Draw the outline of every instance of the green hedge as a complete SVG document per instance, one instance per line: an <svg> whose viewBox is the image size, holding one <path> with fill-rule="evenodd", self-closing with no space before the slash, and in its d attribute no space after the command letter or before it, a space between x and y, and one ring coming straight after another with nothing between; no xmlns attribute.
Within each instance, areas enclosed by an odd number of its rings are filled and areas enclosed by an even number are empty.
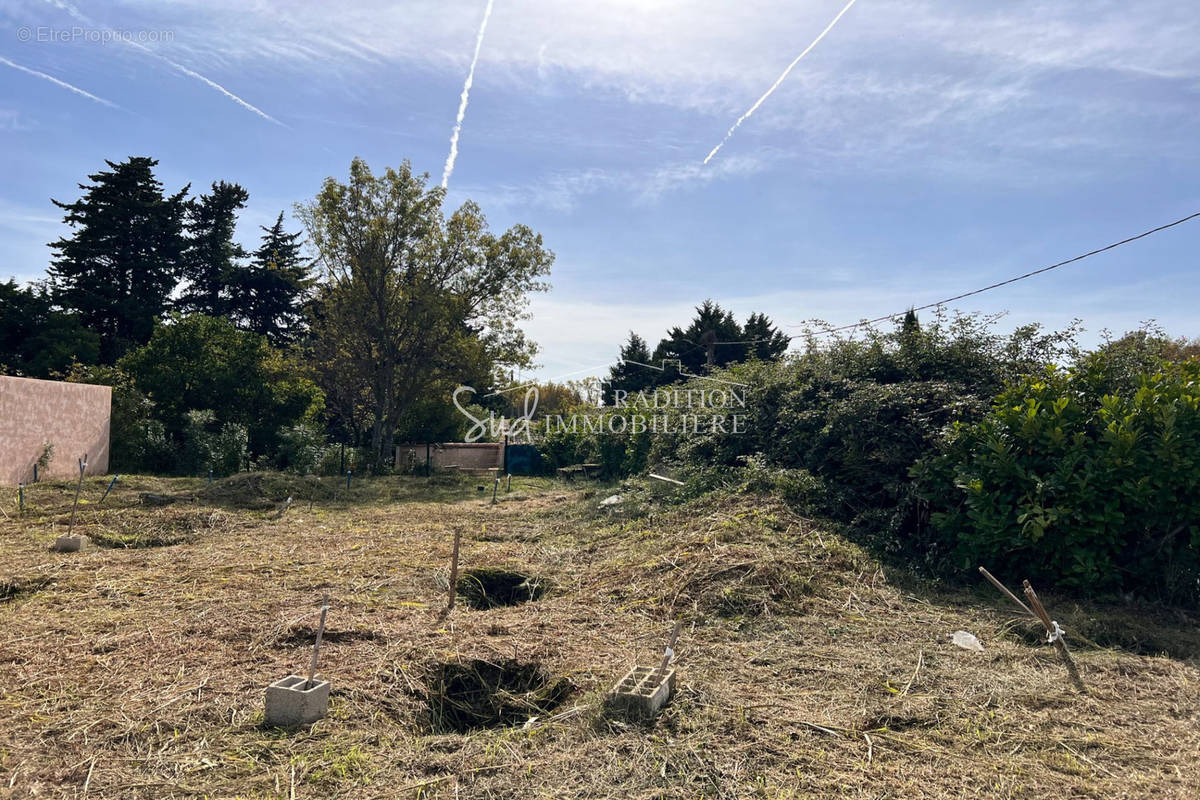
<svg viewBox="0 0 1200 800"><path fill-rule="evenodd" d="M1072 370L1047 368L1042 374L1021 379L999 394L986 417L975 424L955 426L939 455L914 468L921 495L930 503L932 527L952 563L965 569L983 563L996 570L1077 590L1135 592L1175 602L1193 602L1200 598L1200 362L1159 362L1158 369L1114 386L1109 363L1103 357L1091 357Z"/></svg>

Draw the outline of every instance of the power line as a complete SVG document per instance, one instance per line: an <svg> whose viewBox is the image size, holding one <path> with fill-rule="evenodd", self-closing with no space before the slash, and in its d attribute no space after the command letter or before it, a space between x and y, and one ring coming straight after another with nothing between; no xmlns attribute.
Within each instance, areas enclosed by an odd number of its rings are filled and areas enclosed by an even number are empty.
<svg viewBox="0 0 1200 800"><path fill-rule="evenodd" d="M852 324L832 328L806 335L821 336L841 331L890 320L904 315L911 311L915 312L937 307L1004 286L1068 265L1146 237L1199 217L1200 211L1182 218L1063 261L1022 274L984 287L935 302L903 311ZM788 338L793 339L804 337L797 335ZM797 327L804 323L798 323L790 326Z"/></svg>

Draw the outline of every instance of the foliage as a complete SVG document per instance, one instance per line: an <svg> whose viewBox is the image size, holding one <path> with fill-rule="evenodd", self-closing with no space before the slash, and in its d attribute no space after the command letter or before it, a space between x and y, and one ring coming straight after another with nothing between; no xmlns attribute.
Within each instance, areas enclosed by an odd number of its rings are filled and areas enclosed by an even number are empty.
<svg viewBox="0 0 1200 800"><path fill-rule="evenodd" d="M179 470L182 474L204 475L210 470L218 477L228 476L240 470L246 463L248 438L246 427L237 423L227 422L218 426L216 415L210 409L186 411L182 440L182 446Z"/></svg>
<svg viewBox="0 0 1200 800"><path fill-rule="evenodd" d="M182 262L182 276L188 281L176 305L182 311L217 317L229 316L242 301L237 285L242 263L247 256L243 247L234 240L238 212L244 208L250 195L241 185L220 181L212 183L210 194L187 201L185 226L188 239Z"/></svg>
<svg viewBox="0 0 1200 800"><path fill-rule="evenodd" d="M92 363L99 357L99 337L82 326L78 316L54 310L52 298L43 286L21 287L12 279L0 283L0 372L25 377L48 378L69 369L75 361Z"/></svg>
<svg viewBox="0 0 1200 800"><path fill-rule="evenodd" d="M170 304L170 295L177 283L185 248L183 228L186 189L167 197L152 171L158 161L144 157L132 157L122 163L106 162L109 169L90 175L82 197L71 203L52 201L67 213L63 221L74 230L69 238L61 238L49 246L57 253L49 269L55 302L65 311L78 314L83 324L99 335L99 363L112 364L130 348L148 341L157 319Z"/></svg>
<svg viewBox="0 0 1200 800"><path fill-rule="evenodd" d="M1127 350L1108 348L1086 356L1074 370L1049 369L1016 382L997 397L985 419L955 428L941 454L916 468L923 497L931 503L933 528L960 567L980 563L1077 590L1135 591L1172 600L1194 602L1200 598L1200 500L1194 489L1200 479L1200 361L1158 362L1153 369L1133 377L1123 374Z"/></svg>
<svg viewBox="0 0 1200 800"><path fill-rule="evenodd" d="M213 410L217 424L234 423L247 428L250 450L257 454L273 452L278 429L316 419L322 404L322 393L297 365L269 346L263 337L237 329L229 320L194 315L187 317L176 316L157 328L149 343L125 356L118 365L130 376L134 385L154 403L155 415L164 423L168 437L178 438L185 430L188 411Z"/></svg>
<svg viewBox="0 0 1200 800"><path fill-rule="evenodd" d="M287 233L283 226L283 215L281 211L276 221L270 228L262 227L263 234L260 247L255 251L251 263L237 273L237 288L240 298L234 310L240 324L252 332L265 336L272 345L279 347L295 342L308 326L304 307L310 296L314 282L311 273L311 263L301 255L300 233Z"/></svg>
<svg viewBox="0 0 1200 800"><path fill-rule="evenodd" d="M788 349L790 338L776 328L764 314L752 313L744 325L739 325L730 312L711 300L705 300L696 310L696 315L686 328L672 327L651 354L644 339L632 332L626 344L622 346L617 364L612 367L603 388L604 403L612 404L620 391L633 393L677 382L686 376L702 374L711 369L754 359L771 361L778 358Z"/></svg>
<svg viewBox="0 0 1200 800"><path fill-rule="evenodd" d="M55 452L55 448L52 442L48 441L43 441L42 449L36 461L36 464L39 470L44 471L48 469L54 458Z"/></svg>
<svg viewBox="0 0 1200 800"><path fill-rule="evenodd" d="M370 422L371 447L380 463L388 461L398 429L418 427L404 417L420 399L445 398L462 382L482 388L499 366L527 366L535 349L517 325L525 315L528 293L546 288L538 279L548 271L554 256L543 248L541 237L525 226L515 226L499 236L492 235L478 206L468 201L447 219L442 213L443 189L426 186L428 176L416 176L408 163L375 176L364 161L354 159L347 184L328 178L316 199L297 208L328 281L320 297L312 355L318 364L318 378L333 394L338 383L339 415L352 420L356 411L343 405L362 403Z"/></svg>
<svg viewBox="0 0 1200 800"><path fill-rule="evenodd" d="M322 431L310 424L297 424L281 429L278 434L279 444L276 454L276 466L282 471L300 474L315 474L321 471L331 449L326 441Z"/></svg>

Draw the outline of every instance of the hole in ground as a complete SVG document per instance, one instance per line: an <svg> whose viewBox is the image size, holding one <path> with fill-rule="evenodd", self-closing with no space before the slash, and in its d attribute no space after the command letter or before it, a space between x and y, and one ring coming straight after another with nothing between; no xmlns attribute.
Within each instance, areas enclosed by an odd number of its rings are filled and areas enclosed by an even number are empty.
<svg viewBox="0 0 1200 800"><path fill-rule="evenodd" d="M548 713L561 704L574 688L567 678L554 679L537 663L525 663L509 659L493 662L481 660L436 665L431 671L427 683L427 697L433 731L463 733L483 728L517 725L532 717Z"/></svg>
<svg viewBox="0 0 1200 800"><path fill-rule="evenodd" d="M548 582L543 579L510 570L491 568L481 568L467 571L459 579L456 586L456 591L472 608L483 609L515 605L536 600L544 595L548 587Z"/></svg>
<svg viewBox="0 0 1200 800"><path fill-rule="evenodd" d="M379 642L385 638L379 633L374 631L354 630L332 630L327 628L322 635L322 643L334 643L360 641ZM301 625L290 628L279 637L278 642L285 646L302 645L311 647L315 641L316 633L316 628L309 625Z"/></svg>
<svg viewBox="0 0 1200 800"><path fill-rule="evenodd" d="M8 580L0 581L0 602L7 602L15 600L22 596L33 594L45 587L51 582L49 578L43 577L35 578L15 578Z"/></svg>

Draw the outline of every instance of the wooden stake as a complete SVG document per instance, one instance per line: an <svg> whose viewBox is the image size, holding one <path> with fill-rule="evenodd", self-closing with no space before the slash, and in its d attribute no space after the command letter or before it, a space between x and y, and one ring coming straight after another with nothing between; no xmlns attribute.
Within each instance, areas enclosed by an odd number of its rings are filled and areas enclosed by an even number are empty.
<svg viewBox="0 0 1200 800"><path fill-rule="evenodd" d="M69 524L68 536L72 534L76 513L77 507L81 491L82 483L87 464L87 455L85 454L82 458L78 460L79 466L79 474L72 512Z"/></svg>
<svg viewBox="0 0 1200 800"><path fill-rule="evenodd" d="M1023 581L1024 592L1035 615L1042 623L1046 630L1048 637L1048 641L1054 645L1063 664L1075 688L1081 693L1087 694L1087 690L1079 674L1076 666L1065 644L1063 632L1056 622L1051 619L1029 581Z"/></svg>
<svg viewBox="0 0 1200 800"><path fill-rule="evenodd" d="M492 504L496 504L498 487L501 480L497 477L494 481L493 489Z"/></svg>
<svg viewBox="0 0 1200 800"><path fill-rule="evenodd" d="M455 604L456 596L456 587L458 576L461 530L456 528L452 552L448 602L447 611L452 610Z"/></svg>
<svg viewBox="0 0 1200 800"><path fill-rule="evenodd" d="M280 520L293 502L293 496L288 496L278 508L276 513L273 519Z"/></svg>
<svg viewBox="0 0 1200 800"><path fill-rule="evenodd" d="M980 573L998 589L1007 596L1024 611L1031 616L1036 618L1037 616L1032 610L1013 593L987 570L981 566L978 569Z"/></svg>
<svg viewBox="0 0 1200 800"><path fill-rule="evenodd" d="M309 672L308 679L305 685L306 689L311 688L314 682L317 671L319 652L322 640L326 622L326 618L329 607L327 596L323 601L318 629L316 635L312 657Z"/></svg>

